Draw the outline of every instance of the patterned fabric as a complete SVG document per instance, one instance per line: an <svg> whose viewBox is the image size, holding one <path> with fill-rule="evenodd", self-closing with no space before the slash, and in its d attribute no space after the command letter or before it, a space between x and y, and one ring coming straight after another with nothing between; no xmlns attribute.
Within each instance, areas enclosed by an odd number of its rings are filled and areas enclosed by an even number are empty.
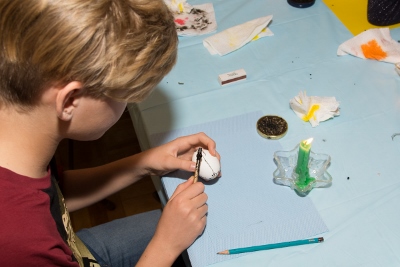
<svg viewBox="0 0 400 267"><path fill-rule="evenodd" d="M67 243L71 249L75 259L81 267L95 267L100 266L95 259L91 253L88 249L75 233L73 230L69 213L65 204L64 198L57 181L60 181L60 178L62 178L62 174L61 170L56 167L58 167L56 163L54 157L50 164L51 171L52 175L52 188L54 188L57 194L54 200L58 200L58 211L52 214L57 224L60 234ZM61 217L62 219L62 227L59 218Z"/></svg>
<svg viewBox="0 0 400 267"><path fill-rule="evenodd" d="M100 266L95 259L91 253L84 244L75 233L72 227L70 218L69 213L65 204L63 196L57 184L56 185L58 195L59 203L62 219L63 224L66 235L66 241L71 249L75 258L78 262L80 266L85 267L95 267Z"/></svg>

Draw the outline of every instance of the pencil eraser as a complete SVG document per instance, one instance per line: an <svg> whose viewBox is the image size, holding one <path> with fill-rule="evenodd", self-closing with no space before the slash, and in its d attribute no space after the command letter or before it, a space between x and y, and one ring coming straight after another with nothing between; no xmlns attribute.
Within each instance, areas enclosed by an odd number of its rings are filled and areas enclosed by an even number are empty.
<svg viewBox="0 0 400 267"><path fill-rule="evenodd" d="M244 69L240 69L228 73L220 74L219 77L219 82L221 85L225 85L231 83L243 80L245 80L247 76L246 77L246 73Z"/></svg>

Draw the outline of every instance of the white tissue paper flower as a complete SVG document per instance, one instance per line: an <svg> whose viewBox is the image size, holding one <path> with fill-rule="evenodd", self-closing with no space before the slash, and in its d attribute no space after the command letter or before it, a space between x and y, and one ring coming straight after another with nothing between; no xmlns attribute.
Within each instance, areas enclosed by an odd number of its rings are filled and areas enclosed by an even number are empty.
<svg viewBox="0 0 400 267"><path fill-rule="evenodd" d="M185 13L189 13L193 7L186 2L186 0L164 0L164 1L171 11L178 14Z"/></svg>
<svg viewBox="0 0 400 267"><path fill-rule="evenodd" d="M314 128L320 124L318 123L340 115L339 110L339 103L335 97L329 97L307 96L306 93L301 91L299 95L290 100L290 105L292 109L298 117L305 121L309 121Z"/></svg>

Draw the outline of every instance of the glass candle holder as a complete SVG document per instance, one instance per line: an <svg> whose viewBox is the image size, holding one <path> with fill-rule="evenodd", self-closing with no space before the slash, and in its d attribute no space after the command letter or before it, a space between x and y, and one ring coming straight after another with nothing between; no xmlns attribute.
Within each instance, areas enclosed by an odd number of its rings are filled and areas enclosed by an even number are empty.
<svg viewBox="0 0 400 267"><path fill-rule="evenodd" d="M299 146L298 144L293 150L287 151L278 151L274 153L274 160L278 168L273 172L273 177L274 183L281 185L288 186L292 189L296 191L300 196L305 196L314 188L320 188L329 187L332 182L332 178L330 174L326 171L330 164L331 159L329 155L310 152L308 167L310 176L314 178L310 183L305 186L298 186L297 180L298 176L295 171L297 163Z"/></svg>

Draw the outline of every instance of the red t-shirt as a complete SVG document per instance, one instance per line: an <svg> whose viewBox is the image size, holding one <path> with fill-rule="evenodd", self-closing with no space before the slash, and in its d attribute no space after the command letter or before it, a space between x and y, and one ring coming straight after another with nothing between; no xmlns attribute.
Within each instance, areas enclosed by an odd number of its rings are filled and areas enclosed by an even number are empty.
<svg viewBox="0 0 400 267"><path fill-rule="evenodd" d="M66 232L64 228L60 211L59 197L55 185L55 180L51 178L50 170L44 178L35 179L17 174L7 169L0 167L0 266L69 266L80 267L66 240Z"/></svg>

